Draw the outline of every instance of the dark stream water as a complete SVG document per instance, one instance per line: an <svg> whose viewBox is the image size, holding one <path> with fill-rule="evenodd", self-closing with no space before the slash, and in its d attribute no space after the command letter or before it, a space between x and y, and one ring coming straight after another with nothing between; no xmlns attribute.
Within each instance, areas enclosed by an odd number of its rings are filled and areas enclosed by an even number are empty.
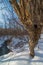
<svg viewBox="0 0 43 65"><path fill-rule="evenodd" d="M7 54L10 52L10 49L8 49L6 44L4 43L0 48L0 56Z"/></svg>

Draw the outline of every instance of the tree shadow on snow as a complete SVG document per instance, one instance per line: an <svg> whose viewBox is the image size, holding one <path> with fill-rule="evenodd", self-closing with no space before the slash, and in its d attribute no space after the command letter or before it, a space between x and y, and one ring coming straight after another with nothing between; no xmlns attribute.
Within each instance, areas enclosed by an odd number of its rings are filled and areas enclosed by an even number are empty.
<svg viewBox="0 0 43 65"><path fill-rule="evenodd" d="M43 59L38 59L38 60L33 58L33 59L28 56L28 58L24 57L21 57L24 55L18 55L18 56L8 59L7 59L0 61L1 62L7 62L12 61L16 62L14 61L22 62L23 61L28 63L35 62L43 62ZM39 53L36 53L36 56L43 58L43 54ZM26 56L25 54L24 56Z"/></svg>

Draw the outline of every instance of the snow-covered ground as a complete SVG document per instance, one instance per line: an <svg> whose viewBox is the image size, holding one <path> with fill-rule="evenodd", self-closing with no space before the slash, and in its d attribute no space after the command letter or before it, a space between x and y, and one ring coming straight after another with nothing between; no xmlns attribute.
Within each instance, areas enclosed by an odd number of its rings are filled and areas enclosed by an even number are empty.
<svg viewBox="0 0 43 65"><path fill-rule="evenodd" d="M9 23L11 20L12 19L16 18L17 20L18 17L16 13L14 12L13 8L9 2L9 0L0 0L0 28L5 28L5 24L7 29L8 27L9 29Z"/></svg>
<svg viewBox="0 0 43 65"><path fill-rule="evenodd" d="M30 56L29 56L29 47L28 44L24 44L25 43L28 41L25 39L25 37L21 37L21 38L14 38L14 45L11 45L11 47L10 48L14 51L2 56L0 56L0 65L43 65L43 39L42 39L41 40L39 39L39 42L38 45L36 46L36 48L35 48L35 57L32 59L32 58L30 58ZM8 0L0 0L0 29L2 27L3 28L4 27L5 28L4 26L5 26L5 21L8 24L7 21L9 22L9 19L12 19L12 17L16 18L18 20L18 18L15 12L13 12L13 9L9 2L8 2ZM3 42L6 39L6 37L3 37L3 39L0 38L0 47ZM24 44L23 47L20 48L19 46L22 44ZM11 47L13 47L15 45L16 47L19 47L15 49L13 48L13 49ZM43 38L43 35L41 35L41 38ZM15 25L16 26L19 24ZM16 45L17 43L18 45ZM8 25L7 25L8 28ZM6 14L6 15L5 14ZM18 21L17 22L18 22ZM7 36L8 37L8 36ZM23 41L23 42L22 41ZM22 42L22 43L21 43ZM12 43L13 44L13 43ZM20 44L20 45L19 44ZM39 48L38 48L39 47Z"/></svg>
<svg viewBox="0 0 43 65"><path fill-rule="evenodd" d="M35 49L35 57L34 58L30 58L29 53L29 48L28 44L24 45L22 48L18 49L17 49L14 51L2 56L0 56L0 65L43 65L43 39L39 39L39 42ZM42 35L41 38L43 38ZM38 47L39 45L39 49Z"/></svg>

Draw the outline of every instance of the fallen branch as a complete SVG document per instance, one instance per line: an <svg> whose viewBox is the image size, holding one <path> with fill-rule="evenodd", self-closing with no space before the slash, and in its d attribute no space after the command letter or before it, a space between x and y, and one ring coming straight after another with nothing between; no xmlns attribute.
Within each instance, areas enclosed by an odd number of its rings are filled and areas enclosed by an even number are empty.
<svg viewBox="0 0 43 65"><path fill-rule="evenodd" d="M12 29L6 29L0 28L0 36L11 35L16 36L21 35L19 36L28 35L27 31L23 31Z"/></svg>

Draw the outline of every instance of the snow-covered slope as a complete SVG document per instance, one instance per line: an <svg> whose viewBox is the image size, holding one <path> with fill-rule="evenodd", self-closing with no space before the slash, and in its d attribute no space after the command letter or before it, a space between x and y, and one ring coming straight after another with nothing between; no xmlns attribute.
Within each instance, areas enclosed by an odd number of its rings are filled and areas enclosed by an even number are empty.
<svg viewBox="0 0 43 65"><path fill-rule="evenodd" d="M9 4L9 0L0 0L0 27L5 28L5 24L7 24L7 28L11 19L16 18L17 20L18 17L14 11L10 3Z"/></svg>
<svg viewBox="0 0 43 65"><path fill-rule="evenodd" d="M35 49L35 56L32 60L32 58L30 58L29 53L29 47L27 43L28 43L28 38L27 40L28 36L24 36L22 37L18 38L20 37L16 38L15 37L11 40L13 41L10 46L9 48L14 52L11 52L2 56L0 56L0 65L42 65L43 63L43 39L40 40L39 38L39 42ZM16 20L18 20L17 17L18 18L15 12L13 12L13 8L12 7L8 1L9 0L0 0L0 27L4 28L2 27L6 28L5 27L6 22L8 24L10 24L7 22L11 21L9 22L13 21L9 19L12 19L12 17L16 18ZM4 41L6 39L10 37L7 37L9 36L0 38L0 47L1 45ZM16 26L17 26L17 29L19 27L18 23L21 23L17 21L13 24ZM41 35L41 38L43 38L43 35ZM8 27L8 25L6 26ZM13 13L14 13L14 14L13 15ZM6 14L6 15L5 16L5 14ZM17 22L17 25L16 23ZM23 28L22 27L22 29L23 29Z"/></svg>
<svg viewBox="0 0 43 65"><path fill-rule="evenodd" d="M17 30L19 29L24 30L24 28L22 24L21 24L19 19L18 18L17 14L16 14L11 5L9 2L9 0L0 0L0 28L13 28ZM3 45L4 40L8 39L10 37L7 36L3 36L5 37L0 37L0 47L1 45L2 43ZM16 42L14 41L19 39L14 37L15 40L13 41ZM19 42L19 41L18 40L18 42Z"/></svg>
<svg viewBox="0 0 43 65"><path fill-rule="evenodd" d="M43 39L40 39L38 44L35 49L35 57L34 58L30 58L29 53L29 48L28 44L24 45L23 47L18 50L18 48L14 51L9 53L9 54L4 55L0 57L0 65L43 65ZM41 42L42 40L42 44ZM41 35L41 37L42 37L42 36Z"/></svg>

